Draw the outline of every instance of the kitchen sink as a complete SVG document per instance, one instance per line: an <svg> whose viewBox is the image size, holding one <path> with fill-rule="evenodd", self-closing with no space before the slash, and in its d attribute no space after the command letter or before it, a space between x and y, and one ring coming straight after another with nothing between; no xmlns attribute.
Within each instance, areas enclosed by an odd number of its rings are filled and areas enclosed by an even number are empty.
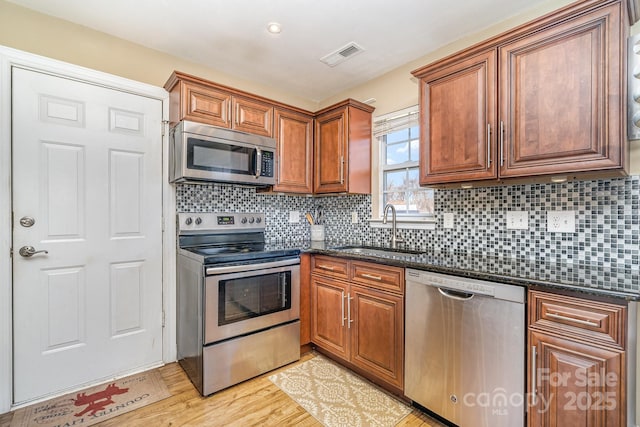
<svg viewBox="0 0 640 427"><path fill-rule="evenodd" d="M384 248L367 246L342 246L340 247L331 248L337 251L346 253L364 255L376 256L389 257L399 257L405 255L419 255L423 252L418 251L399 249Z"/></svg>

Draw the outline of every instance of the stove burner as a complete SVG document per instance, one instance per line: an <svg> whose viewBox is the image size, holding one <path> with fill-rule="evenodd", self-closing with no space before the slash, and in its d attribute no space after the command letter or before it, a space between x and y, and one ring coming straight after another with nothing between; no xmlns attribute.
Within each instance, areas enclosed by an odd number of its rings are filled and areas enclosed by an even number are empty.
<svg viewBox="0 0 640 427"><path fill-rule="evenodd" d="M264 214L210 213L198 213L199 224L187 221L192 214L180 213L178 219L180 229L179 238L179 247L182 253L206 265L220 265L224 263L265 262L269 259L281 257L299 256L300 250L274 246L265 244L264 227ZM247 218L255 218L253 226L247 221L242 221ZM219 222L220 217L225 219L224 223ZM233 217L233 221L228 219Z"/></svg>

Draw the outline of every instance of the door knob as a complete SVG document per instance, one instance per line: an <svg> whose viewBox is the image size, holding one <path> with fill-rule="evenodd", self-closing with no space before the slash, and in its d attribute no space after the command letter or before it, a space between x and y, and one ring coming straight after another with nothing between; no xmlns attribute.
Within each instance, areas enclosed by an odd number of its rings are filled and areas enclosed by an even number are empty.
<svg viewBox="0 0 640 427"><path fill-rule="evenodd" d="M35 223L35 222L34 218L26 216L24 217L23 217L19 220L20 224L24 227L30 227L34 225Z"/></svg>
<svg viewBox="0 0 640 427"><path fill-rule="evenodd" d="M23 257L28 258L36 254L41 253L48 254L48 250L37 250L32 246L24 246L19 249L19 254Z"/></svg>

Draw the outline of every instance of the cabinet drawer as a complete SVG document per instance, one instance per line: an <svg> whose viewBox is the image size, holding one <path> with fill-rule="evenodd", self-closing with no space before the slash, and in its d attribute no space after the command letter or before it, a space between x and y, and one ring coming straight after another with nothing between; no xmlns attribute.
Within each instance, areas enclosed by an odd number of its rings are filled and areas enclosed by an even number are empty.
<svg viewBox="0 0 640 427"><path fill-rule="evenodd" d="M588 300L580 298L530 291L530 327L561 333L565 336L569 336L622 349L625 347L625 335L626 307L618 305Z"/></svg>
<svg viewBox="0 0 640 427"><path fill-rule="evenodd" d="M334 277L346 279L348 276L348 260L344 259L316 255L313 260L312 271L314 273Z"/></svg>
<svg viewBox="0 0 640 427"><path fill-rule="evenodd" d="M404 293L404 269L401 268L366 262L352 261L351 266L351 277L352 281L357 283L362 284L379 289L400 293Z"/></svg>

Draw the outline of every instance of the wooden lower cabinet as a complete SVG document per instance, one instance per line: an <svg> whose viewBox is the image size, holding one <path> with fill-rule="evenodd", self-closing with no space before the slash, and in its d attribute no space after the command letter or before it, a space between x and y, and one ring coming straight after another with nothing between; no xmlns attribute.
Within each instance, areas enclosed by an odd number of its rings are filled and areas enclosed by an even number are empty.
<svg viewBox="0 0 640 427"><path fill-rule="evenodd" d="M313 263L311 279L311 341L322 351L342 360L369 378L394 392L402 392L404 384L404 295L399 292L390 292L373 284L371 286L355 283L350 276L343 278L337 278L323 272L322 267L331 267L345 261L348 268L352 261L318 256L318 262ZM368 263L372 268L385 269L383 265ZM391 273L396 270L404 272L402 268L388 267ZM403 278L403 274L399 274L398 278ZM354 271L351 267L346 271ZM368 264L360 262L361 266Z"/></svg>
<svg viewBox="0 0 640 427"><path fill-rule="evenodd" d="M353 286L349 295L351 299L351 362L389 383L401 388L403 387L403 374L404 348L403 344L404 320L403 297L357 286Z"/></svg>
<svg viewBox="0 0 640 427"><path fill-rule="evenodd" d="M615 304L603 303L567 296L531 291L529 295L529 355L528 359L529 389L528 427L568 427L572 426L605 427L615 427L626 426L626 349L613 340L582 339L589 334L599 337L605 334L593 332L601 325L592 319L601 319L605 332L615 331L615 325L626 325L626 309L621 305L616 308ZM626 335L626 330L621 330L621 336Z"/></svg>
<svg viewBox="0 0 640 427"><path fill-rule="evenodd" d="M313 274L311 281L312 301L312 321L311 338L312 342L333 354L344 359L349 359L348 334L345 317L346 313L345 306L345 300L348 290L348 284L333 279L320 277Z"/></svg>
<svg viewBox="0 0 640 427"><path fill-rule="evenodd" d="M529 409L530 427L539 426L555 427L576 426L605 427L626 426L623 383L625 359L623 352L605 349L538 332L530 332L530 345L536 348L535 364L537 377L535 383L537 390L534 406Z"/></svg>
<svg viewBox="0 0 640 427"><path fill-rule="evenodd" d="M310 335L311 331L311 304L310 271L311 255L307 253L300 254L300 345L308 347L311 341Z"/></svg>

